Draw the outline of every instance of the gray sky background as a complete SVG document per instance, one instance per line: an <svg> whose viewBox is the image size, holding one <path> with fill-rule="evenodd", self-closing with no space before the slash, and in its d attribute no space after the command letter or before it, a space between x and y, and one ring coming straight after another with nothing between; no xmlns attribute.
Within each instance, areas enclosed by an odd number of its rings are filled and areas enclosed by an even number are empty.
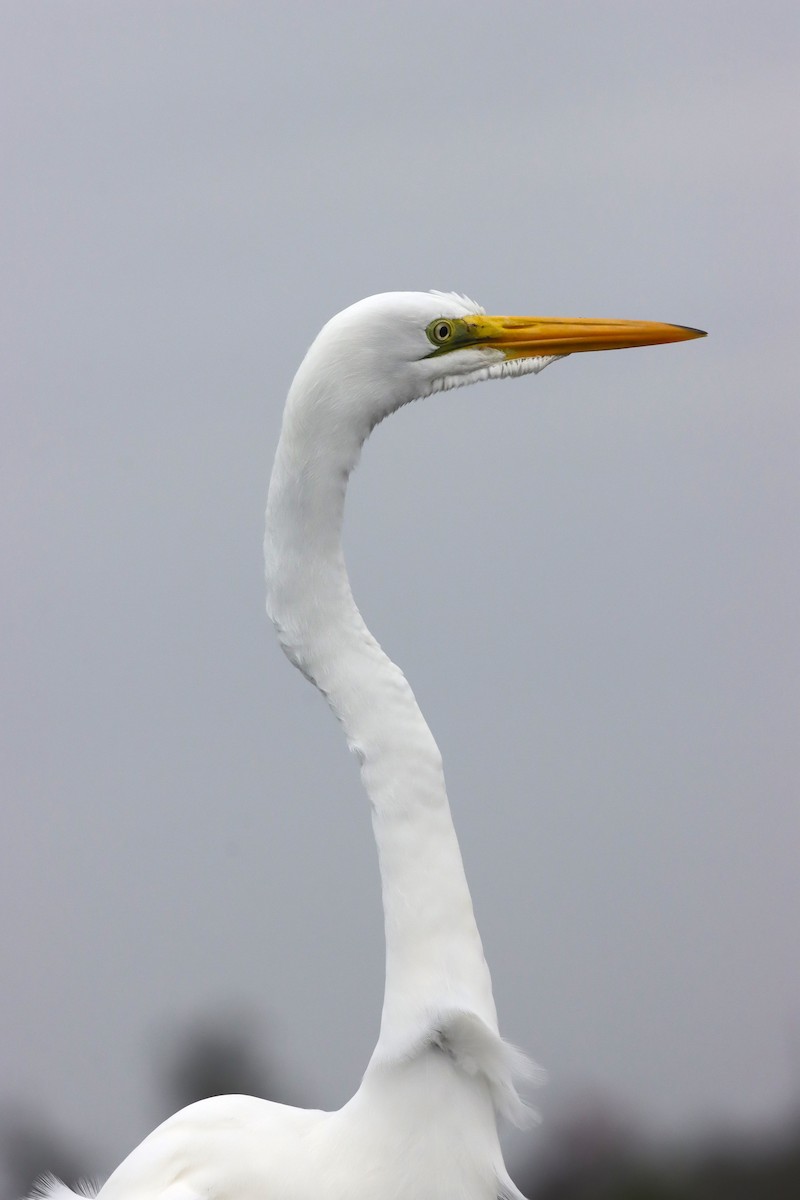
<svg viewBox="0 0 800 1200"><path fill-rule="evenodd" d="M2 1102L40 1106L74 1143L113 1165L158 1118L154 1058L165 1037L210 1011L248 1016L300 1100L335 1107L354 1090L377 1033L384 965L377 871L358 774L322 701L281 657L263 612L261 541L267 476L286 388L307 344L332 312L375 290L434 287L467 291L490 311L653 318L708 328L706 342L567 360L537 378L477 387L416 404L379 429L352 484L347 541L355 591L372 629L407 672L443 749L452 800L505 1033L547 1065L553 1081L537 1098L546 1119L586 1091L607 1095L658 1135L767 1126L800 1097L798 727L797 74L800 10L795 3L406 4L8 3L2 4L2 504L3 616Z"/></svg>

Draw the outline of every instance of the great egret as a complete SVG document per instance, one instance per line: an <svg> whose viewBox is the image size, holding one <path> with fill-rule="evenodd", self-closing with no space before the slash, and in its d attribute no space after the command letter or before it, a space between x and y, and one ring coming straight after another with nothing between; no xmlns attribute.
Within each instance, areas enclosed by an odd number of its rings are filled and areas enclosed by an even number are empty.
<svg viewBox="0 0 800 1200"><path fill-rule="evenodd" d="M448 803L439 751L405 678L367 630L352 597L340 541L347 481L367 437L378 421L412 400L479 380L531 373L569 353L670 342L703 336L697 329L653 323L486 316L482 309L459 294L386 293L363 300L332 318L312 344L289 390L268 496L265 550L269 613L287 657L322 692L344 729L369 797L380 865L386 938L386 983L379 1039L357 1093L335 1112L301 1110L246 1096L219 1097L194 1103L165 1121L127 1157L98 1192L102 1200L489 1200L520 1198L504 1166L496 1128L499 1115L520 1123L527 1112L514 1083L528 1061L500 1038L492 989ZM36 1194L57 1200L77 1195L52 1178Z"/></svg>

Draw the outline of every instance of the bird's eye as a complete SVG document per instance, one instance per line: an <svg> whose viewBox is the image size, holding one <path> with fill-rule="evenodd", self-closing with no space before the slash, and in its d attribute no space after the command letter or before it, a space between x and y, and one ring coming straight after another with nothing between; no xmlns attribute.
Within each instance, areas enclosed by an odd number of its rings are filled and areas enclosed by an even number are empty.
<svg viewBox="0 0 800 1200"><path fill-rule="evenodd" d="M453 335L453 326L450 321L443 319L438 319L430 324L427 329L427 335L431 341L436 345L442 345L448 341Z"/></svg>

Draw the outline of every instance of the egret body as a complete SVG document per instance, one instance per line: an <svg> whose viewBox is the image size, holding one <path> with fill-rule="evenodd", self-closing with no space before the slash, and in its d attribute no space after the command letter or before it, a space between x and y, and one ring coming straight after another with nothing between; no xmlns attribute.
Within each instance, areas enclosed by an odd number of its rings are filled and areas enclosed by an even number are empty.
<svg viewBox="0 0 800 1200"><path fill-rule="evenodd" d="M498 1138L498 1117L521 1123L527 1114L515 1083L528 1061L500 1038L491 984L446 795L441 755L404 676L371 636L353 600L342 551L341 534L347 481L369 432L386 416L414 399L483 379L532 373L565 354L681 340L702 335L696 330L656 323L491 317L461 295L434 293L386 293L363 300L335 316L317 336L291 384L269 489L265 546L268 610L286 655L326 697L358 761L370 804L381 874L386 946L385 994L378 1041L356 1095L338 1111L301 1110L246 1096L225 1096L194 1103L162 1123L124 1160L98 1192L102 1200L490 1200L520 1196L505 1169ZM52 1179L38 1193L63 1200L76 1194Z"/></svg>

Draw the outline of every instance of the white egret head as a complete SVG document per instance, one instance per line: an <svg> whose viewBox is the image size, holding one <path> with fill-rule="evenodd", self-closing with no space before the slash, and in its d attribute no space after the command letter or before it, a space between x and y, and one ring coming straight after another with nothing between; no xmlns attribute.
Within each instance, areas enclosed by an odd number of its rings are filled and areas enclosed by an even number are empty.
<svg viewBox="0 0 800 1200"><path fill-rule="evenodd" d="M290 397L290 410L296 400L320 414L320 408L329 408L337 419L351 421L358 427L362 439L377 422L402 405L435 392L491 378L534 373L559 358L574 352L622 348L683 340L703 335L700 331L681 326L636 321L530 317L489 316L465 295L436 292L390 292L368 297L348 307L329 320L315 340L299 370Z"/></svg>

